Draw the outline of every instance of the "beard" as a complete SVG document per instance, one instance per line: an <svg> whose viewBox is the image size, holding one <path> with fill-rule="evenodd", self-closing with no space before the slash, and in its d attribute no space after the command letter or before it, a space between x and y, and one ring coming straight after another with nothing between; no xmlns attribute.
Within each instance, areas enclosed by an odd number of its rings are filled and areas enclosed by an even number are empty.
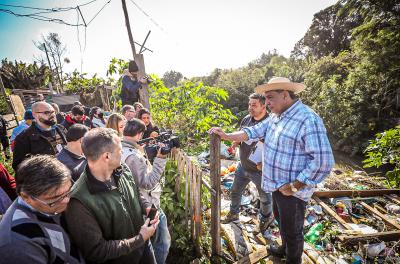
<svg viewBox="0 0 400 264"><path fill-rule="evenodd" d="M56 124L56 120L53 118L52 118L48 120L47 119L39 118L39 121L46 125L50 126L54 126Z"/></svg>

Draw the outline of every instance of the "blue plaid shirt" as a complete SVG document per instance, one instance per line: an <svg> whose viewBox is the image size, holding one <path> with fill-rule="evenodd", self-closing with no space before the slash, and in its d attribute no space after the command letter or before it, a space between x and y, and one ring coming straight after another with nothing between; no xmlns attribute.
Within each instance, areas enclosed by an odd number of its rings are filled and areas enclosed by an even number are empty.
<svg viewBox="0 0 400 264"><path fill-rule="evenodd" d="M307 202L311 197L317 184L324 180L329 174L334 164L334 160L332 150L326 132L324 125L321 119L315 112L298 100L292 106L279 116L272 114L265 120L252 127L247 127L242 130L247 133L249 139L265 138L264 147L262 189L267 192L272 192L277 190L283 185L297 180L308 185L293 195Z"/></svg>

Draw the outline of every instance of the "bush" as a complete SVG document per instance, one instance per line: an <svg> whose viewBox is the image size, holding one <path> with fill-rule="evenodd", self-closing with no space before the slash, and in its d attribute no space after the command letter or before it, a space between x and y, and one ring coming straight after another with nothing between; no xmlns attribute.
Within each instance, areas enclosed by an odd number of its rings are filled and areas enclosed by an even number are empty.
<svg viewBox="0 0 400 264"><path fill-rule="evenodd" d="M370 145L365 150L367 158L364 162L365 163L364 167L368 168L373 167L379 168L388 163L393 169L387 172L386 176L391 186L396 187L400 187L400 126L398 126L393 129L388 130L381 133L377 134L375 139L370 141Z"/></svg>

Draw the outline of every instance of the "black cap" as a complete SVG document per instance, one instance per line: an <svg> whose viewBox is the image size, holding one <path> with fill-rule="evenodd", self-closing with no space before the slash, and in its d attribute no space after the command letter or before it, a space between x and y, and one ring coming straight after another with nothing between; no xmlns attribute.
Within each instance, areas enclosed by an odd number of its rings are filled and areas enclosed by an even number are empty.
<svg viewBox="0 0 400 264"><path fill-rule="evenodd" d="M129 72L138 72L139 70L139 69L135 61L130 61L129 64Z"/></svg>

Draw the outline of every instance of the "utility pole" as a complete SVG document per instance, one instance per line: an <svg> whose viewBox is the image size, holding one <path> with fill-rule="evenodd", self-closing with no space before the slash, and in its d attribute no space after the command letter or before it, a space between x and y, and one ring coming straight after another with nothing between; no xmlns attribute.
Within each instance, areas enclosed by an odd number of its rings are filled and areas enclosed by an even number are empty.
<svg viewBox="0 0 400 264"><path fill-rule="evenodd" d="M128 35L132 51L133 54L133 58L135 58L136 54L136 52L133 38L131 30L129 18L126 5L126 1L124 0L120 0L122 1L122 5L124 13L126 25L128 33Z"/></svg>
<svg viewBox="0 0 400 264"><path fill-rule="evenodd" d="M130 25L128 13L125 0L121 0L122 2L122 6L124 14L130 44L132 51L134 61L138 64L139 72L138 77L145 76L145 70L144 59L143 54L138 54L136 53L135 44L132 34ZM142 103L145 108L150 109L148 90L148 85L146 84L142 84L142 87L139 91L140 98L140 102Z"/></svg>

